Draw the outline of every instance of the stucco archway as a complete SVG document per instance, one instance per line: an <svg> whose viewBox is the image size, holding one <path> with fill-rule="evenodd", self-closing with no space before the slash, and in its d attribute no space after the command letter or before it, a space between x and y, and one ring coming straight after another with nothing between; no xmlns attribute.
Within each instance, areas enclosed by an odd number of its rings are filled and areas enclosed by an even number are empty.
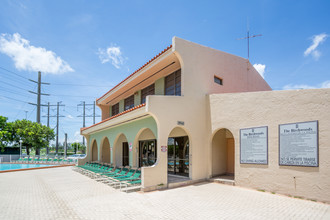
<svg viewBox="0 0 330 220"><path fill-rule="evenodd" d="M151 129L147 128L142 128L137 134L135 138L133 152L133 162L134 166L138 167L145 166L149 166L153 165L156 161L157 155L157 143L155 134L153 133ZM144 160L147 163L143 163Z"/></svg>
<svg viewBox="0 0 330 220"><path fill-rule="evenodd" d="M168 137L167 151L168 153L168 174L172 174L176 175L185 176L189 177L190 175L190 140L188 133L184 128L180 127L175 127L170 133Z"/></svg>
<svg viewBox="0 0 330 220"><path fill-rule="evenodd" d="M126 136L122 133L118 135L114 142L113 149L113 164L116 166L125 166L129 165L129 159L128 142Z"/></svg>
<svg viewBox="0 0 330 220"><path fill-rule="evenodd" d="M227 129L223 128L214 133L212 140L212 159L212 176L227 175L233 176L235 172L235 166L234 168L235 162L235 146L233 134Z"/></svg>
<svg viewBox="0 0 330 220"><path fill-rule="evenodd" d="M92 146L92 152L91 150L92 154L91 156L92 161L98 161L98 149L96 140L94 140Z"/></svg>
<svg viewBox="0 0 330 220"><path fill-rule="evenodd" d="M111 162L110 159L111 158L110 145L109 141L107 137L105 137L101 143L101 156L100 161L104 163L109 163Z"/></svg>

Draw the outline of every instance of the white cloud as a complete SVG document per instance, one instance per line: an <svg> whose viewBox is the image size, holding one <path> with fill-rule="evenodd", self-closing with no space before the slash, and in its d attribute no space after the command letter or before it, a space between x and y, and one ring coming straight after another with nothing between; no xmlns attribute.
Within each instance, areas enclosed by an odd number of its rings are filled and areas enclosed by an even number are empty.
<svg viewBox="0 0 330 220"><path fill-rule="evenodd" d="M324 42L328 36L327 34L323 33L322 34L316 35L313 36L312 39L313 42L311 46L307 48L304 52L304 56L307 56L311 54L314 58L316 60L318 60L321 55L321 52L317 50L317 48L320 44Z"/></svg>
<svg viewBox="0 0 330 220"><path fill-rule="evenodd" d="M68 117L66 118L73 119L73 116L69 114L70 115L65 116Z"/></svg>
<svg viewBox="0 0 330 220"><path fill-rule="evenodd" d="M326 81L322 83L315 86L312 86L304 84L295 84L297 85L291 84L285 85L283 88L283 90L288 90L305 89L309 89L326 88L330 88L330 80Z"/></svg>
<svg viewBox="0 0 330 220"><path fill-rule="evenodd" d="M1 34L0 39L0 52L5 54L10 57L11 57L15 64L15 67L20 70L33 71L35 72L38 71L45 73L57 74L67 72L72 72L74 71L67 62L63 60L53 52L45 49L46 48L32 46L29 41L21 37L21 35L17 33L12 35L8 34Z"/></svg>
<svg viewBox="0 0 330 220"><path fill-rule="evenodd" d="M122 53L120 47L116 46L111 46L105 49L99 48L98 51L99 59L101 60L102 64L105 63L110 62L111 60L112 65L116 67L118 70L124 63L125 59L122 55Z"/></svg>
<svg viewBox="0 0 330 220"><path fill-rule="evenodd" d="M264 76L266 65L262 64L254 64L253 66L264 79Z"/></svg>
<svg viewBox="0 0 330 220"><path fill-rule="evenodd" d="M321 84L321 88L330 88L330 80L328 81L326 81Z"/></svg>
<svg viewBox="0 0 330 220"><path fill-rule="evenodd" d="M76 131L74 134L74 137L80 137L81 135L80 136L80 131Z"/></svg>
<svg viewBox="0 0 330 220"><path fill-rule="evenodd" d="M72 140L71 139L72 144L74 142L82 142L82 137L84 136L80 135L80 131L76 131L74 134L74 136Z"/></svg>

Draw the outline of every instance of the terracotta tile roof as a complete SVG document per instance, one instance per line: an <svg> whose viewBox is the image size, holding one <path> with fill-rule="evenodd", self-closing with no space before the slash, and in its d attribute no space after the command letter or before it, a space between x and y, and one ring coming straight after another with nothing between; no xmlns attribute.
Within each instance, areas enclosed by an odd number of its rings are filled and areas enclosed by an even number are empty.
<svg viewBox="0 0 330 220"><path fill-rule="evenodd" d="M136 106L132 108L122 112L118 114L104 120L100 122L95 124L88 127L81 128L80 130L82 131L90 128L103 123L112 119L120 116L129 112L133 111L142 107L146 105L145 103L143 104L141 104Z"/></svg>
<svg viewBox="0 0 330 220"><path fill-rule="evenodd" d="M171 48L172 48L172 45L169 46L165 49L155 56L142 66L127 77L111 89L102 96L95 101L98 101L99 100L109 93L124 82L134 75L145 67L150 63L160 56Z"/></svg>

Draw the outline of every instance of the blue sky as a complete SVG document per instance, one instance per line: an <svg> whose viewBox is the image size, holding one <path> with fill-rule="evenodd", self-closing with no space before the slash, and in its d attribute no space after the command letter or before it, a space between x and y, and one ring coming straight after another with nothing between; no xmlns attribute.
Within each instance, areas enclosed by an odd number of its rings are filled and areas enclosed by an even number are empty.
<svg viewBox="0 0 330 220"><path fill-rule="evenodd" d="M76 117L82 114L82 109L76 106L82 101L90 104L155 55L171 44L172 37L176 36L246 58L247 54L246 40L236 40L246 36L248 20L251 35L263 34L250 40L250 62L256 66L265 79L274 90L305 88L325 88L330 86L330 1L325 1L202 1L109 1L86 1L60 0L54 1L2 0L0 10L0 114L8 117L10 121L26 118L36 121L36 108L26 102L36 102L36 95L29 93L28 89L36 91L35 84L26 79L37 80L37 70L42 71L42 80L52 85L44 85L42 91L51 95L42 97L42 104L49 102L53 104L60 101L66 106L61 108L60 114L64 116L60 119L59 136L61 142L66 132L70 142L80 140L79 130L82 125L82 118ZM51 118L50 124L53 129L56 125L56 118ZM88 106L85 114L92 115L92 106ZM86 126L92 125L92 118L86 118ZM56 108L51 108L51 115L56 115ZM46 108L43 108L42 115L47 115ZM46 125L46 117L40 120ZM96 112L100 114L98 107Z"/></svg>

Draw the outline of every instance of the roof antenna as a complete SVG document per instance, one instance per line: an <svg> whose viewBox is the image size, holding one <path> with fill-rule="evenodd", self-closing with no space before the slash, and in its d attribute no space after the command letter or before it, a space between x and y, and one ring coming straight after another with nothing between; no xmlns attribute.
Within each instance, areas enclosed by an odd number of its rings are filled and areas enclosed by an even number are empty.
<svg viewBox="0 0 330 220"><path fill-rule="evenodd" d="M247 39L247 51L248 61L249 59L249 39L252 38L262 36L262 34L259 34L250 36L249 25L249 18L247 18L247 37L245 37L237 39L238 40Z"/></svg>

